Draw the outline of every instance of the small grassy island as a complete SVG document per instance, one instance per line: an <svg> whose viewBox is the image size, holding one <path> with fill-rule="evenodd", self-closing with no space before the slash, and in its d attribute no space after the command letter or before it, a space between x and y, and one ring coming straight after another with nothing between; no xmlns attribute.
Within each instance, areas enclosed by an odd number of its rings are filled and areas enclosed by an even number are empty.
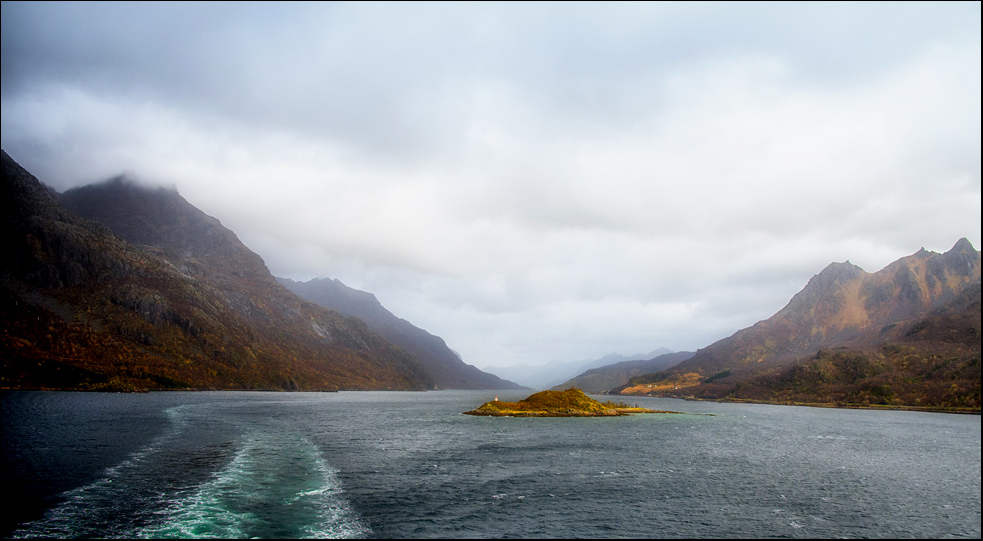
<svg viewBox="0 0 983 541"><path fill-rule="evenodd" d="M606 416L621 416L638 413L680 413L678 412L654 410L638 407L631 407L626 404L609 402L601 403L588 397L580 389L573 388L563 391L544 391L536 393L518 402L490 401L477 408L463 413L468 415L526 417L583 417Z"/></svg>

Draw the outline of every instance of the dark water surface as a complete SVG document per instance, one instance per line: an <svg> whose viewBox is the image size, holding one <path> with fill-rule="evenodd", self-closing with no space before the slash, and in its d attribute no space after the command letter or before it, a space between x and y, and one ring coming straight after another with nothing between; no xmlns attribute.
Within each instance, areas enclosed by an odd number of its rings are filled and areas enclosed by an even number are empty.
<svg viewBox="0 0 983 541"><path fill-rule="evenodd" d="M3 484L15 502L4 505L4 537L363 537L442 538L781 537L980 538L981 529L980 416L709 403L646 398L629 400L642 406L686 412L613 418L494 418L460 415L497 395L507 401L525 397L525 392L448 391L423 393L250 393L242 392L125 394L6 392L2 396Z"/></svg>

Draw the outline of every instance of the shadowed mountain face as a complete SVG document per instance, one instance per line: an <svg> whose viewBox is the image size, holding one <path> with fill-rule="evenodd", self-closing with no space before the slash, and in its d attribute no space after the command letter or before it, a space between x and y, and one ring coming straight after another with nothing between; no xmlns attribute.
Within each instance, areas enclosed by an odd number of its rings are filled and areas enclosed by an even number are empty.
<svg viewBox="0 0 983 541"><path fill-rule="evenodd" d="M257 283L271 283L275 281L261 257L244 246L232 231L222 226L219 220L206 214L189 203L173 189L144 187L125 177L118 177L107 182L70 189L56 198L68 210L82 217L105 225L118 237L132 244L156 248L159 254L175 262L193 265L198 264L215 279L247 280Z"/></svg>
<svg viewBox="0 0 983 541"><path fill-rule="evenodd" d="M185 201L173 190L145 189L123 179L68 191L59 197L64 207L37 180L3 152L1 191L6 244L0 301L2 383L3 387L125 390L179 388L336 390L341 389L427 389L436 386L428 371L414 357L371 332L362 321L321 308L290 293L270 275L261 258L243 246L232 232ZM67 207L101 223L81 217Z"/></svg>
<svg viewBox="0 0 983 541"><path fill-rule="evenodd" d="M896 405L979 408L980 253L965 239L961 239L948 251L942 254L921 250L871 274L847 262L832 264L817 275L778 314L698 351L694 357L667 371L637 377L615 392L703 398L741 398L769 401L816 401L871 401L870 390L891 381L895 389L905 388L904 396L894 391L883 391L873 399ZM815 362L841 368L824 370L827 385L816 387L815 393L793 393L786 388L792 368ZM935 388L944 386L962 389L947 395ZM946 357L947 369L936 368L941 357ZM961 383L941 381L946 378L960 379ZM966 373L974 376L964 382Z"/></svg>
<svg viewBox="0 0 983 541"><path fill-rule="evenodd" d="M413 354L433 375L438 387L450 389L520 389L524 387L484 372L473 366L465 364L446 344L444 340L427 332L394 315L381 305L373 294L347 287L337 279L314 279L307 282L298 282L283 278L277 278L283 285L296 294L323 307L337 311L344 315L358 318L365 322L371 330L387 340Z"/></svg>

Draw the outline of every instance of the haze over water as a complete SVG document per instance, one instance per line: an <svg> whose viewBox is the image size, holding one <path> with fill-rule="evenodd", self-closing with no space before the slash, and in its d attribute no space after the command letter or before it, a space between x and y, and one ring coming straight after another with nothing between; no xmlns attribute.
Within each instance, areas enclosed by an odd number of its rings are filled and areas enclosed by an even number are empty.
<svg viewBox="0 0 983 541"><path fill-rule="evenodd" d="M643 415L619 418L489 418L460 415L496 394L506 401L525 397L521 392L448 391L423 393L190 393L110 394L9 392L2 394L4 483L19 501L4 512L5 537L377 537L381 538L538 537L566 538L603 537L980 537L980 424L978 416L691 402L644 398L633 401L645 407L683 411L683 415Z"/></svg>

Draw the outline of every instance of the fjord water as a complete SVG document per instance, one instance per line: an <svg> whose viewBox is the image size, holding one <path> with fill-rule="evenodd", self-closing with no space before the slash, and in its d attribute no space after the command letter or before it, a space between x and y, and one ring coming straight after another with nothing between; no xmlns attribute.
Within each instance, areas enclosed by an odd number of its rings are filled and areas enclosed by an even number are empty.
<svg viewBox="0 0 983 541"><path fill-rule="evenodd" d="M499 537L603 538L618 537L940 537L979 538L981 531L980 416L696 402L647 398L629 400L641 406L685 412L612 418L496 418L461 415L497 394L506 401L522 398L525 392L444 391L440 392L263 393L227 392L124 394L10 392L2 394L3 479L9 502L4 508L5 537L277 537L480 538Z"/></svg>

